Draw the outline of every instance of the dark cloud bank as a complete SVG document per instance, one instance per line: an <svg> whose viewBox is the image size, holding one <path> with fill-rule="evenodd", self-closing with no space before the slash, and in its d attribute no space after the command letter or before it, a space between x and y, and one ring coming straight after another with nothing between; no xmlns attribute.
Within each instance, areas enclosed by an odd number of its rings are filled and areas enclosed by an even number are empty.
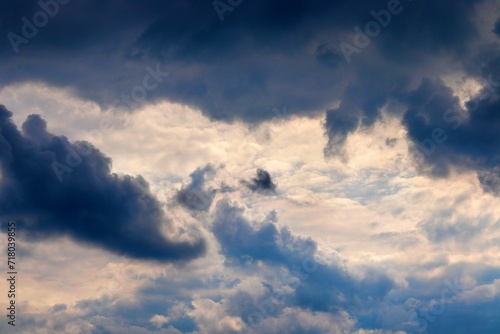
<svg viewBox="0 0 500 334"><path fill-rule="evenodd" d="M67 235L78 241L95 245L110 251L133 258L163 261L182 261L192 259L203 255L205 250L205 242L201 239L191 242L183 242L168 240L162 233L162 225L169 223L163 215L161 205L150 192L148 183L141 177L119 176L111 172L111 160L87 142L70 143L64 136L56 136L47 132L45 120L36 115L29 116L22 127L22 132L18 130L11 120L12 113L0 104L0 220L4 223L10 220L16 220L19 231L32 239L48 238L55 236Z"/></svg>
<svg viewBox="0 0 500 334"><path fill-rule="evenodd" d="M43 81L56 86L73 88L77 94L106 106L113 104L132 108L144 99L153 101L164 98L198 107L211 118L229 121L239 119L252 123L277 117L271 110L287 105L289 115L325 112L326 156L344 154L343 145L348 135L360 127L373 125L380 115L382 107L401 117L416 148L434 145L433 130L436 138L448 138L433 149L420 151L425 166L421 170L436 176L446 176L451 167L473 169L484 175L498 164L498 103L498 87L474 100L474 113L456 129L458 114L447 114L448 122L441 117L450 109L457 113L457 102L439 77L459 71L480 81L489 77L500 82L499 20L490 21L489 36L480 33L478 8L486 3L495 4L486 0L430 1L304 1L237 1L218 14L212 1L153 1L142 2L121 0L107 1L45 1L51 4L46 22L38 13L44 10L37 0L21 2L3 1L0 5L0 35L5 36L0 45L0 85L32 80ZM153 89L133 91L144 82ZM338 108L329 108L334 101L341 101ZM12 39L13 34L23 38L22 43ZM160 84L153 86L152 77ZM484 186L491 194L491 186Z"/></svg>

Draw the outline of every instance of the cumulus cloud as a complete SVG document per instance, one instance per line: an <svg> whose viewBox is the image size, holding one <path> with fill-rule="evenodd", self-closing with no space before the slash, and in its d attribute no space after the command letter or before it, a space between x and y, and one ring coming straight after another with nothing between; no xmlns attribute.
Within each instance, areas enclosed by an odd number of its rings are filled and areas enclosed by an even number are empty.
<svg viewBox="0 0 500 334"><path fill-rule="evenodd" d="M356 301L362 304L373 298L382 298L394 286L394 282L382 272L372 268L368 270L369 274L356 277L350 274L341 262L328 265L323 263L317 259L317 244L311 239L293 235L289 229L285 227L279 229L276 225L277 219L275 213L270 213L264 222L259 224L248 221L243 215L244 209L225 199L221 199L216 206L216 212L212 230L219 243L223 254L237 263L246 264L249 258L253 261L261 261L270 266L279 267L290 273L281 277L282 285L293 287L293 293L285 298L281 297L279 302L288 301L285 305L303 308L316 312L328 312L350 307ZM266 302L266 298L260 297L258 303ZM243 317L251 322L247 314ZM273 289L269 287L271 293Z"/></svg>
<svg viewBox="0 0 500 334"><path fill-rule="evenodd" d="M2 221L16 220L19 231L32 239L39 239L67 235L83 243L91 244L128 257L162 261L183 261L202 256L205 250L205 241L199 238L191 241L171 241L164 235L166 228L172 224L164 216L161 205L151 193L147 181L140 176L134 177L128 175L120 176L111 172L111 160L87 142L69 142L66 137L56 136L47 132L45 121L38 115L29 115L20 132L11 120L12 114L4 106L0 106L0 159L1 165L0 194L0 208Z"/></svg>

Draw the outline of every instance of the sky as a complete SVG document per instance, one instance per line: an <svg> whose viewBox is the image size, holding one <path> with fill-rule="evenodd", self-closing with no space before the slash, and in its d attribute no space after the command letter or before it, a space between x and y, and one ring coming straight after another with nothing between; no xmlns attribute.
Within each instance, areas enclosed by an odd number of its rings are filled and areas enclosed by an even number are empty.
<svg viewBox="0 0 500 334"><path fill-rule="evenodd" d="M337 334L500 333L500 66L500 3L495 0L316 0L208 0L87 0L0 0L0 182L1 308L0 333L32 334L327 333ZM9 235L11 224L15 226L15 297L9 297ZM15 302L15 327L9 317L11 301Z"/></svg>

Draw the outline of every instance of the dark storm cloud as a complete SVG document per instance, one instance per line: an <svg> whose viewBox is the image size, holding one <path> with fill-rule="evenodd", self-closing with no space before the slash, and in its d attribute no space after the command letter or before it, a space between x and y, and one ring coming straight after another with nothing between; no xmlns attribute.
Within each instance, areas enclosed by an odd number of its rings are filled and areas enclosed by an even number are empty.
<svg viewBox="0 0 500 334"><path fill-rule="evenodd" d="M242 185L243 184L249 189L255 192L267 193L270 192L275 192L277 185L273 181L271 177L270 173L263 169L258 168L256 173L256 177L253 178L249 181L242 181Z"/></svg>
<svg viewBox="0 0 500 334"><path fill-rule="evenodd" d="M396 74L389 78L381 82L379 78L385 70L381 68L373 69L366 68L356 83L350 85L345 89L341 98L341 102L338 108L327 110L324 125L328 138L328 142L325 151L325 155L343 155L343 148L348 135L359 128L373 125L380 115L380 109L387 101L390 95L395 94L395 91L405 85L404 79Z"/></svg>
<svg viewBox="0 0 500 334"><path fill-rule="evenodd" d="M344 145L349 135L361 127L369 127L378 119L384 106L390 112L401 113L401 107L391 108L391 103L398 102L406 109L402 116L410 139L414 144L421 170L436 176L447 176L452 168L477 170L484 175L494 175L492 168L499 165L499 146L498 137L500 122L497 111L500 106L498 98L500 75L499 64L500 50L498 44L481 44L474 22L476 2L434 3L422 1L418 6L406 7L379 35L372 38L368 47L360 49L362 54L352 54L356 79L343 91L339 107L327 111L324 125L329 140L324 154L345 156ZM466 75L485 84L485 88L468 103L467 110L463 110L450 88L437 78L446 72L432 72L427 70L432 63L441 60L443 56L456 59L455 68L466 71ZM369 61L362 57L367 54L371 57ZM413 89L416 84L419 88Z"/></svg>
<svg viewBox="0 0 500 334"><path fill-rule="evenodd" d="M424 168L429 165L429 172L438 176L447 176L451 166L477 170L488 170L500 164L500 139L498 135L500 128L500 120L498 112L500 105L500 100L495 87L488 87L489 91L483 91L479 97L470 102L465 110L460 105L458 99L446 85L441 81L424 80L418 89L410 94L408 100L409 107L404 117L404 123L408 130L408 135L415 145L414 152L421 159L425 161Z"/></svg>
<svg viewBox="0 0 500 334"><path fill-rule="evenodd" d="M456 107L456 101L437 78L461 70L468 76L479 80L490 75L498 82L500 75L497 65L500 53L498 42L482 41L476 24L480 21L476 8L488 0L426 1L387 0L373 1L284 1L244 1L224 12L222 21L211 1L150 1L143 3L130 0L70 2L45 0L59 9L38 30L14 51L8 33L25 36L27 22L40 21L41 4L33 0L21 4L5 1L0 4L0 34L5 36L0 47L1 85L31 80L43 81L56 86L73 88L78 95L108 106L142 82L152 67L162 73L173 72L144 97L149 101L167 99L197 107L213 119L258 122L276 117L272 110L285 104L292 113L309 114L326 111L325 130L328 139L325 155L344 155L343 147L348 136L359 128L372 126L380 117L382 108L401 116L401 108L390 108L392 102L401 103L409 111L404 120L413 142L424 140L436 126L446 125L434 114L429 114L432 123L421 122L415 110L422 101L415 101L415 86L432 94L432 85L443 94L440 108L445 110ZM487 156L485 147L498 147L497 142L487 143L485 138L498 131L498 120L493 112L499 103L483 99L470 124L461 127L430 157L423 159L432 174L445 176L453 165L480 170L494 167L497 151L493 148L493 157ZM347 44L357 51L350 53L340 46ZM498 22L488 30L498 33ZM479 136L479 126L485 136Z"/></svg>
<svg viewBox="0 0 500 334"><path fill-rule="evenodd" d="M424 78L416 89L412 90L398 96L399 101L405 104L407 109L402 120L407 129L409 138L413 145L412 151L417 159L422 171L435 176L447 176L452 168L460 170L466 169L477 171L479 179L485 179L485 175L494 175L496 168L500 163L500 144L499 140L500 122L498 111L500 107L500 45L496 43L485 44L480 42L469 43L462 42L457 44L454 53L466 74L482 84L483 88L462 107L454 93L444 82L439 79Z"/></svg>
<svg viewBox="0 0 500 334"><path fill-rule="evenodd" d="M407 94L410 86L419 82L427 76L438 76L445 72L429 70L435 62L443 57L464 57L467 53L466 46L478 37L473 22L474 6L478 1L440 2L422 1L415 3L401 2L402 9L398 9L399 13L387 16L387 11L382 4L372 6L376 13L380 14L382 10L386 10L384 25L378 23L379 33L372 37L357 33L345 41L358 50L349 57L351 74L355 77L349 80L340 97L340 106L334 109L327 110L325 124L326 133L329 140L325 150L326 155L344 155L343 148L348 135L361 127L370 127L380 117L381 109L392 101L401 102ZM361 31L366 32L366 28L370 22L376 23L381 21L375 19L372 12L368 10L357 23ZM389 112L399 112L399 109L388 108Z"/></svg>
<svg viewBox="0 0 500 334"><path fill-rule="evenodd" d="M357 57L362 65L365 57L372 58L375 44L380 45L384 57L392 57L396 52L399 60L420 59L423 52L432 53L440 44L445 49L456 50L459 43L465 43L475 35L468 16L475 1L456 1L449 3L394 1L329 1L281 0L272 2L261 0L242 3L225 13L222 23L211 1L149 1L144 3L128 0L71 2L60 4L54 0L42 1L58 8L57 13L49 18L26 43L18 45L19 53L15 54L7 35L11 32L23 37L24 16L32 24L37 13L44 10L36 0L21 3L4 2L0 5L3 21L0 32L5 37L0 47L2 62L2 84L31 80L42 80L57 86L71 86L81 95L103 104L110 104L114 98L138 83L146 66L159 63L162 69L176 69L171 79L149 94L148 99L166 98L199 107L212 118L227 119L239 118L253 122L272 118L271 109L287 104L292 110L303 113L314 110L322 110L342 95L346 86L371 75L355 64L349 67L339 46L343 42L353 43L354 28L358 26L364 29L366 23L375 20L373 11L380 14L391 2L401 9L401 13L392 15L390 24ZM409 76L415 69L406 67Z"/></svg>
<svg viewBox="0 0 500 334"><path fill-rule="evenodd" d="M87 142L70 143L67 138L48 133L45 121L38 115L30 115L22 126L22 133L17 129L11 119L12 114L4 106L0 106L0 161L1 165L0 194L0 217L3 223L12 220L17 221L18 230L29 238L36 239L67 235L80 242L91 244L128 257L161 261L183 261L202 256L205 250L205 243L202 239L191 242L170 241L162 235L162 225L168 223L163 214L161 205L150 192L148 183L141 177L119 176L111 172L111 160Z"/></svg>
<svg viewBox="0 0 500 334"><path fill-rule="evenodd" d="M342 15L334 7L346 7L357 10L357 6L320 1L316 5L306 1L250 2L242 4L231 13L226 13L227 19L221 23L211 1L150 1L141 4L135 1L116 0L104 3L96 1L80 2L72 1L59 7L58 13L24 43L17 46L19 53L15 53L8 38L1 39L0 54L2 58L2 83L6 84L28 80L41 80L56 86L72 87L80 95L106 105L139 82L147 65L160 64L162 69L177 69L169 80L149 94L148 99L166 98L199 107L212 118L227 119L241 118L251 122L273 117L271 110L277 106L292 105L302 112L321 107L329 102L336 82L335 72L325 71L325 66L318 63L318 59L331 65L333 60L327 49L319 46L326 44L313 41L319 25L334 25ZM23 37L23 16L32 23L34 15L42 9L35 1L27 1L20 6L6 1L0 4L3 21L0 34L6 37L11 32ZM312 41L320 51L318 55L308 47ZM289 82L302 83L299 87L287 87ZM297 33L304 34L299 39Z"/></svg>

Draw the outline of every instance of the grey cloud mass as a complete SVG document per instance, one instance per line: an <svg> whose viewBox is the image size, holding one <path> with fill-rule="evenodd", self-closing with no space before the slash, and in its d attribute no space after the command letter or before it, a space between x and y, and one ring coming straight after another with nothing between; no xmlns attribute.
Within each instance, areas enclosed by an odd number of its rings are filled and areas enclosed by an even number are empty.
<svg viewBox="0 0 500 334"><path fill-rule="evenodd" d="M172 224L164 216L161 205L151 193L147 181L140 176L134 177L128 175L120 176L111 172L111 160L87 142L70 142L64 136L56 136L47 132L45 121L38 115L29 115L20 132L11 120L12 113L3 106L0 107L0 214L3 225L9 221L16 221L19 232L31 239L40 239L67 235L80 242L91 244L116 253L133 258L161 261L184 261L202 256L205 251L205 242L202 238L190 242L169 240L162 234L162 224Z"/></svg>
<svg viewBox="0 0 500 334"><path fill-rule="evenodd" d="M316 115L325 111L326 156L342 154L347 136L361 127L371 127L385 106L390 113L401 114L401 108L390 107L397 102L407 107L404 123L416 144L443 123L437 118L456 104L443 83L428 87L440 77L455 71L463 71L466 76L480 80L490 76L499 82L498 59L500 52L499 43L484 40L479 28L478 9L487 0L431 1L304 1L245 1L223 12L223 21L211 1L151 1L140 3L128 0L72 2L47 1L58 11L44 26L28 28L23 16L29 21L44 8L35 0L19 4L6 1L0 4L1 35L16 34L27 41L18 45L5 37L0 47L1 86L30 80L43 81L55 86L70 87L81 96L95 101L104 106L119 105L123 108L135 109L138 99L152 101L166 99L198 107L210 118L229 121L237 119L252 123L273 119L272 109L286 104L290 114ZM430 172L436 176L446 176L451 165L478 170L484 169L480 149L488 139L483 137L497 132L498 122L494 112L497 102L493 97L487 100L476 97L473 102L480 103L469 124L454 132L440 149L446 153L426 158ZM434 89L444 94L439 106L426 106L434 123L422 123L415 116L415 86L419 85L423 99L437 99ZM168 73L154 89L133 92L133 88L150 79L152 68L158 73ZM454 59L450 68L435 65L448 59ZM498 34L497 20L487 31ZM486 168L496 165L498 158L492 157ZM378 24L376 35L366 31ZM483 136L473 133L481 125ZM338 108L328 107L336 102L341 102ZM494 139L487 145L498 147Z"/></svg>
<svg viewBox="0 0 500 334"><path fill-rule="evenodd" d="M275 268L282 268L289 271L289 275L281 276L281 282L294 288L294 292L286 298L288 305L309 309L315 312L335 312L345 308L355 307L356 301L362 305L372 299L382 299L394 286L394 282L382 272L372 269L367 277L359 278L352 277L342 263L327 265L317 260L317 244L313 240L293 235L287 227L278 228L276 214L272 211L263 223L253 223L247 220L243 215L244 210L224 198L216 204L216 212L212 230L220 244L223 255L242 265L252 259L254 263L260 261ZM248 318L248 314L243 317Z"/></svg>

